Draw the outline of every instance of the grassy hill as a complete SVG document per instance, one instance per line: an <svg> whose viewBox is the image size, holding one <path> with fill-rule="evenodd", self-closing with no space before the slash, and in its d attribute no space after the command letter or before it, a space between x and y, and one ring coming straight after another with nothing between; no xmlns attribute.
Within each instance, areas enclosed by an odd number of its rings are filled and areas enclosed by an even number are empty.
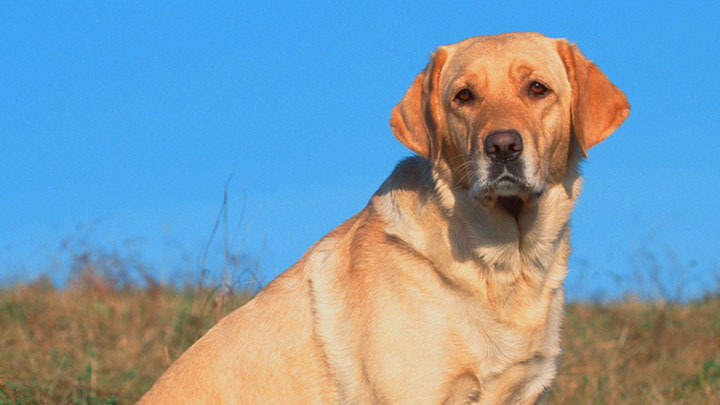
<svg viewBox="0 0 720 405"><path fill-rule="evenodd" d="M120 284L85 270L63 289L57 289L44 279L0 290L0 403L83 403L100 404L133 403L176 358L220 318L249 299L249 293L195 287L172 288L151 283L143 288ZM720 297L714 296L684 304L650 303L630 299L608 304L574 303L568 305L563 338L565 353L559 375L548 402L552 404L640 404L659 403L720 404Z"/></svg>

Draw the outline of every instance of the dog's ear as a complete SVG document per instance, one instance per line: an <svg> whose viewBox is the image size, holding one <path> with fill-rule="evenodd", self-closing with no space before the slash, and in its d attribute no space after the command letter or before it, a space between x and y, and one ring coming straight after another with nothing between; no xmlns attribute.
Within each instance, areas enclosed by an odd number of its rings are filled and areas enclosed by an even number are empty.
<svg viewBox="0 0 720 405"><path fill-rule="evenodd" d="M601 142L619 127L629 114L630 106L624 93L615 86L596 65L586 58L575 45L563 40L558 40L558 52L564 64L572 90L571 117L572 128L583 156L587 157L587 150Z"/></svg>
<svg viewBox="0 0 720 405"><path fill-rule="evenodd" d="M390 122L393 133L403 144L413 151L431 160L438 160L441 154L442 134L444 125L440 112L441 100L439 94L438 84L441 70L449 55L448 47L440 47L433 53L427 66L416 78L402 99L393 109Z"/></svg>

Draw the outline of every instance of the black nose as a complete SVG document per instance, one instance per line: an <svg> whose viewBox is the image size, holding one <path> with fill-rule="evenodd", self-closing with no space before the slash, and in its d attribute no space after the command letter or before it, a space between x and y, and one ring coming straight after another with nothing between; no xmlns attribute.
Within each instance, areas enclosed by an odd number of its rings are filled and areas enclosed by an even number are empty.
<svg viewBox="0 0 720 405"><path fill-rule="evenodd" d="M490 133L484 140L484 148L485 152L493 161L505 163L516 159L519 157L523 149L523 144L521 135L516 130L503 130Z"/></svg>

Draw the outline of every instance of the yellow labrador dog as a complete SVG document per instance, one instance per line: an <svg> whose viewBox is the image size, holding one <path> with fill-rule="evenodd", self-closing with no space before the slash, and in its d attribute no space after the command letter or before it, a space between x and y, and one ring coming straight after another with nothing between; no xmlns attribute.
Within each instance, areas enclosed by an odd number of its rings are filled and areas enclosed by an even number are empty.
<svg viewBox="0 0 720 405"><path fill-rule="evenodd" d="M347 404L534 404L542 401L557 372L564 298L563 287L569 251L569 217L582 186L577 166L588 149L602 141L622 123L630 111L625 96L574 44L533 33L514 33L495 36L481 36L438 48L392 113L390 124L396 137L418 155L400 163L363 210L319 241L293 266L268 285L254 299L222 320L175 362L142 399L140 403Z"/></svg>

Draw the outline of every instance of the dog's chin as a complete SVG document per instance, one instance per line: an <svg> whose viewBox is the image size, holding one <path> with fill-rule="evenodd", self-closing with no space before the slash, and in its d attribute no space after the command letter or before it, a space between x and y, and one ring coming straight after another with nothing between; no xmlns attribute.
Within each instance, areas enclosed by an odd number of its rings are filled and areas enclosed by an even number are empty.
<svg viewBox="0 0 720 405"><path fill-rule="evenodd" d="M475 188L481 190L474 196L486 207L492 207L501 209L507 212L514 217L517 218L521 209L524 204L531 204L542 194L542 190L535 190L528 185L514 178L504 177L494 181L483 187Z"/></svg>

